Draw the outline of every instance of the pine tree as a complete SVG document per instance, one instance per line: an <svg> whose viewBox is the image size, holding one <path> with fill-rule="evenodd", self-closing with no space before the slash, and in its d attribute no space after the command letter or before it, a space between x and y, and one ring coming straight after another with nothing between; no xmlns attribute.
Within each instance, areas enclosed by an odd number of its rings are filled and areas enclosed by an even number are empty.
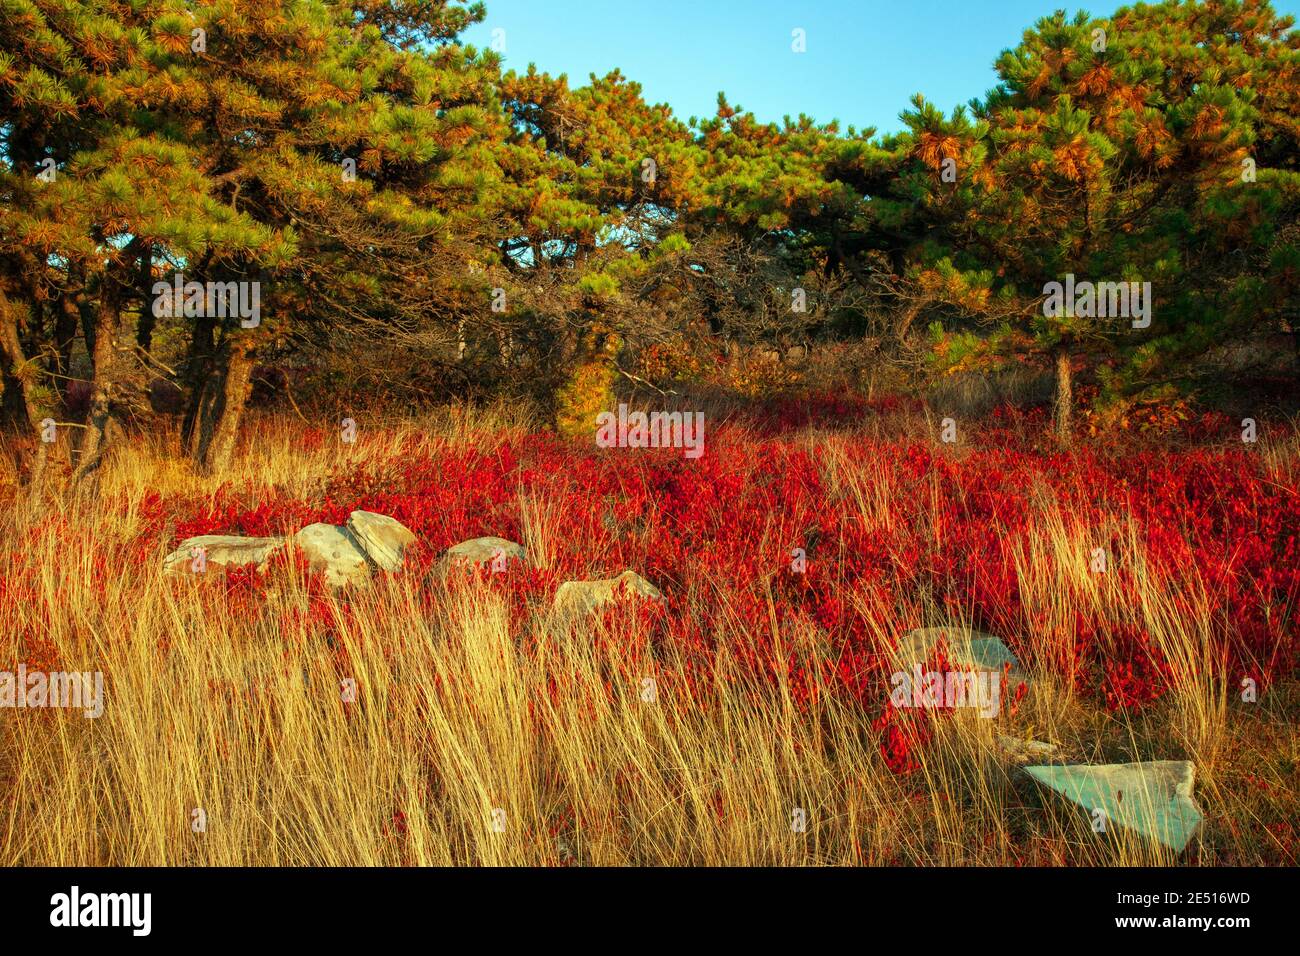
<svg viewBox="0 0 1300 956"><path fill-rule="evenodd" d="M0 94L4 99L5 208L0 230L6 326L26 323L31 339L46 344L50 327L79 311L89 315L84 336L94 366L90 418L75 478L91 473L102 459L115 417L122 315L137 311L137 343L149 343L155 320L151 279L259 283L265 321L247 329L239 316L190 315L189 406L185 427L188 449L205 472L221 473L230 459L257 351L303 332L303 325L336 328L350 323L386 331L433 320L453 286L464 279L467 248L485 241L495 163L487 143L502 121L495 100L496 64L449 41L483 9L446 3L295 3L266 0L198 6L176 2L119 4L5 1L0 50ZM48 155L58 163L54 183L36 180L36 161ZM26 356L7 356L8 364L30 378ZM29 389L28 418L38 413L35 390Z"/></svg>
<svg viewBox="0 0 1300 956"><path fill-rule="evenodd" d="M1284 206L1295 221L1296 147L1294 115L1300 47L1287 19L1277 17L1266 2L1169 2L1121 9L1108 21L1058 14L1042 20L997 61L1001 84L975 109L989 128L988 173L997 187L975 209L976 228L967 243L1015 295L1035 301L1050 283L1072 273L1083 281L1152 282L1154 313L1148 326L1127 316L1104 319L1042 309L1027 322L1036 351L1053 357L1057 376L1056 424L1063 440L1070 434L1073 370L1078 363L1114 362L1116 370L1102 375L1113 396L1161 386L1212 345L1276 318L1287 293L1287 282L1270 285L1296 250L1276 246ZM1233 253L1234 288L1225 291L1220 275ZM1245 165L1258 170L1254 177L1242 176Z"/></svg>

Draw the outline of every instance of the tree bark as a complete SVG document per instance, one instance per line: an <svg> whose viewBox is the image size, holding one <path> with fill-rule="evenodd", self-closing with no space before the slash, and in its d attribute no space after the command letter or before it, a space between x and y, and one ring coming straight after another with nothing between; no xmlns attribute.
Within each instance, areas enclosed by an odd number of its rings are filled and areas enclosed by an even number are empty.
<svg viewBox="0 0 1300 956"><path fill-rule="evenodd" d="M188 399L181 431L183 453L196 461L201 438L200 434L206 406L214 399L212 376L216 357L214 339L216 321L213 317L201 316L195 319L186 358L184 375L188 392Z"/></svg>
<svg viewBox="0 0 1300 956"><path fill-rule="evenodd" d="M194 319L184 367L184 377L188 393L187 405L181 428L182 453L194 461L198 461L205 407L214 399L212 392L216 358L215 334L218 326L217 320L212 316L200 315ZM209 252L197 265L192 278L198 281L205 281L211 257Z"/></svg>
<svg viewBox="0 0 1300 956"><path fill-rule="evenodd" d="M114 423L112 406L116 365L116 337L120 320L119 304L111 291L105 287L101 292L95 315L92 352L93 372L87 426L77 467L73 474L71 484L74 488L100 467L108 450ZM105 277L105 283L112 281Z"/></svg>
<svg viewBox="0 0 1300 956"><path fill-rule="evenodd" d="M1073 391L1072 384L1072 357L1068 348L1062 347L1055 353L1056 375L1056 390L1054 410L1054 421L1057 438L1063 444L1069 444L1072 436Z"/></svg>
<svg viewBox="0 0 1300 956"><path fill-rule="evenodd" d="M233 332L228 334L223 345L221 360L222 369L218 388L210 388L200 408L196 459L202 473L212 476L222 476L228 469L233 458L240 422L251 388L251 379L254 363L252 343L246 333Z"/></svg>
<svg viewBox="0 0 1300 956"><path fill-rule="evenodd" d="M157 321L153 312L152 245L145 243L141 249L138 278L139 286L138 293L141 298L141 305L136 328L136 343L144 353L149 354L152 348L152 335Z"/></svg>
<svg viewBox="0 0 1300 956"><path fill-rule="evenodd" d="M8 348L0 348L0 425L15 424L25 424L27 419L21 384L11 371L13 363L8 357Z"/></svg>
<svg viewBox="0 0 1300 956"><path fill-rule="evenodd" d="M71 382L66 377L70 375L72 354L80 321L79 310L71 294L62 294L55 303L54 349L51 359L50 371L61 377L57 379L57 387L61 396L66 400Z"/></svg>
<svg viewBox="0 0 1300 956"><path fill-rule="evenodd" d="M12 387L21 399L21 406L32 436L36 439L35 449L31 457L28 483L34 496L39 493L43 485L51 445L44 441L42 422L50 416L50 409L40 402L39 393L34 377L36 363L28 361L22 348L18 325L18 313L4 292L0 289L0 353L5 363L6 393Z"/></svg>

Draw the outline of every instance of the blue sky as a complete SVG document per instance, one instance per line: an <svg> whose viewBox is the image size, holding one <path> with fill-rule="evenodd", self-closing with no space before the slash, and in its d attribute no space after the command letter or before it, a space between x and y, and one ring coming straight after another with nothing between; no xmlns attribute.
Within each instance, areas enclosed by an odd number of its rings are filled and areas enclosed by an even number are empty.
<svg viewBox="0 0 1300 956"><path fill-rule="evenodd" d="M494 29L504 29L506 67L524 70L531 61L552 74L565 73L578 86L593 72L602 75L616 67L642 85L648 101L669 103L680 117L713 115L718 90L765 121L805 112L821 122L839 118L842 125L873 126L883 132L900 129L897 117L917 91L946 110L982 94L996 83L991 63L1003 49L1014 46L1033 21L1063 6L1072 13L1080 7L1054 0L647 0L487 0L487 20L464 33L464 42L490 47ZM807 52L798 55L790 50L793 29L806 30ZM1106 2L1081 7L1104 17L1124 3ZM1300 15L1300 0L1274 0L1275 10Z"/></svg>

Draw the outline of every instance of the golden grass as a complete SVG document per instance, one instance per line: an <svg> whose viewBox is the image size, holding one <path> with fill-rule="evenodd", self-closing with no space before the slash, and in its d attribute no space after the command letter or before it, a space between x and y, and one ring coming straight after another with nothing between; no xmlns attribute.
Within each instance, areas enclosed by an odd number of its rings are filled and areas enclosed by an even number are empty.
<svg viewBox="0 0 1300 956"><path fill-rule="evenodd" d="M1264 824L1297 816L1295 696L1283 688L1249 707L1205 675L1209 620L1172 614L1170 588L1196 595L1195 568L1175 583L1138 574L1136 593L1118 594L1079 557L1104 531L1141 568L1142 542L1121 514L1105 528L1085 528L1043 495L1040 532L1019 555L1025 601L1046 620L1040 661L1063 660L1078 602L1133 608L1177 667L1176 693L1139 716L1106 713L1074 696L1070 675L1045 666L1030 673L1032 690L1014 715L988 721L966 713L939 722L917 773L899 778L886 769L866 717L827 694L800 712L783 680L760 686L724 657L710 678L719 705L697 708L665 691L645 700L635 661L664 660L630 614L589 625L616 628L618 640L594 641L589 627L564 628L540 612L516 618L487 585L456 587L434 580L428 601L412 576L384 578L352 597L351 614L338 617L337 637L352 664L357 700L346 704L329 650L303 615L308 593L300 568L276 580L264 613L252 619L213 613L211 595L135 568L121 555L145 493L207 496L217 485L174 464L162 439L143 441L107 466L99 491L112 510L79 503L15 506L4 520L0 575L37 565L48 640L67 668L106 672L106 708L98 720L58 711L0 711L0 863L7 865L828 865L1173 864L1180 860L1118 830L1099 838L1078 815L1031 785L999 754L995 734L1055 741L1077 762L1191 758L1207 824L1181 860L1214 863L1278 862L1288 852ZM309 454L293 449L285 423L254 422L230 483L313 497L330 471L399 446L416 455L430 436L481 444L521 432L527 423L461 411L413 424L360 423L358 444L340 454L335 442ZM842 437L816 437L834 507L871 526L888 526L895 489L851 469ZM544 566L565 534L543 499L518 500L525 544ZM939 623L934 609L917 602L882 608L850 595L883 643L910 626ZM820 637L806 621L781 627L774 615L770 627L786 647L812 652ZM32 608L0 597L0 633L14 633ZM728 640L750 639L722 608Z"/></svg>

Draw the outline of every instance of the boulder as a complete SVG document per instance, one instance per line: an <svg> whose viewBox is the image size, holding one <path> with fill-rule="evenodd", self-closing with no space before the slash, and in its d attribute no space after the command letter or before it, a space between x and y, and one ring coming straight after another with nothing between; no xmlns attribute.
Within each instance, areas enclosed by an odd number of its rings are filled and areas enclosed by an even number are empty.
<svg viewBox="0 0 1300 956"><path fill-rule="evenodd" d="M185 539L177 549L165 557L163 563L164 572L173 574L192 573L195 549L203 548L206 567L224 567L254 565L263 571L271 554L283 545L284 539L280 537L247 537L231 535L203 535Z"/></svg>
<svg viewBox="0 0 1300 956"><path fill-rule="evenodd" d="M442 558L449 564L469 564L477 566L490 563L502 555L507 562L514 560L522 562L526 560L526 550L520 544L500 537L488 536L466 540L455 545L446 551Z"/></svg>
<svg viewBox="0 0 1300 956"><path fill-rule="evenodd" d="M353 511L349 517L346 526L362 549L375 565L384 571L395 572L402 570L405 549L417 540L415 534L394 518L385 515L364 511Z"/></svg>
<svg viewBox="0 0 1300 956"><path fill-rule="evenodd" d="M1179 853L1184 849L1204 818L1193 796L1194 764L1189 761L1151 761L1120 764L1094 765L1034 766L1024 768L1030 776L1084 810L1091 821L1097 819L1101 810L1106 824L1120 826Z"/></svg>
<svg viewBox="0 0 1300 956"><path fill-rule="evenodd" d="M1060 752L1060 747L1052 743L1035 740L1026 740L1002 735L998 735L996 739L999 748L1012 762L1021 763L1056 759Z"/></svg>
<svg viewBox="0 0 1300 956"><path fill-rule="evenodd" d="M302 529L294 537L294 542L308 560L310 568L314 571L322 571L327 583L334 587L342 587L368 579L371 573L367 554L357 537L346 527L317 522Z"/></svg>
<svg viewBox="0 0 1300 956"><path fill-rule="evenodd" d="M946 641L949 657L953 664L975 670L1001 671L1009 662L1011 677L1019 681L1024 679L1019 663L1008 647L997 637L960 626L920 628L901 637L896 651L901 662L908 665L924 662L941 640Z"/></svg>
<svg viewBox="0 0 1300 956"><path fill-rule="evenodd" d="M619 595L636 596L645 599L662 601L662 595L654 585L631 570L626 570L616 578L598 580L565 582L557 590L553 605L554 611L566 615L584 614L589 613L615 600Z"/></svg>

